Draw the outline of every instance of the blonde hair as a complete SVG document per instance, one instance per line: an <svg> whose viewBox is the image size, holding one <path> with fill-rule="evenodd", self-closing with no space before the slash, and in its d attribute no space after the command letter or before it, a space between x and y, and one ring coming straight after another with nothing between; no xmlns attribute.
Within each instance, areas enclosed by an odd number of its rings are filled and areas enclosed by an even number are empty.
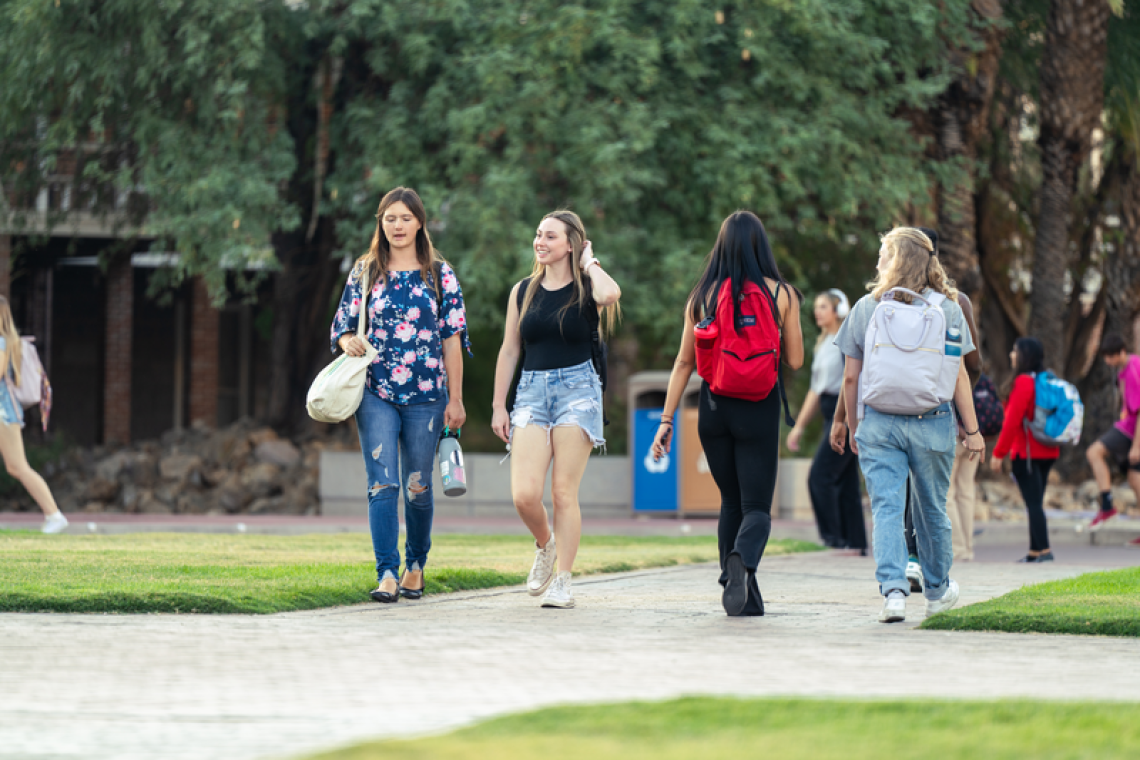
<svg viewBox="0 0 1140 760"><path fill-rule="evenodd" d="M579 216L572 211L560 209L544 215L543 221L552 218L562 222L565 226L567 239L571 246L571 268L574 284L575 298L562 309L558 316L560 325L567 310L576 304L580 307L585 304L586 294L586 275L581 271L580 260L587 238L584 226ZM527 288L519 313L518 325L520 330L524 316L530 307L538 290L537 286L542 282L546 274L547 266L536 260L530 276L531 280ZM599 325L603 337L611 335L620 317L620 306L615 303L602 309Z"/></svg>
<svg viewBox="0 0 1140 760"><path fill-rule="evenodd" d="M845 318L838 315L838 307L840 303L840 299L833 293L826 291L817 294L814 300L817 302L822 298L828 301L836 314L837 321L841 326ZM838 330L834 333L829 333L821 329L816 341L815 346L817 351L827 337L836 335Z"/></svg>
<svg viewBox="0 0 1140 760"><path fill-rule="evenodd" d="M890 257L884 269L866 287L877 301L890 289L901 287L920 293L929 288L944 295L947 299L956 302L958 293L954 283L947 275L936 255L931 240L919 230L909 227L896 227L881 238ZM914 300L904 293L895 297L906 304Z"/></svg>
<svg viewBox="0 0 1140 760"><path fill-rule="evenodd" d="M15 327L14 321L8 299L0 295L0 337L3 337L6 343L3 353L5 367L11 367L15 384L19 385L21 377L21 369L22 353L20 337Z"/></svg>

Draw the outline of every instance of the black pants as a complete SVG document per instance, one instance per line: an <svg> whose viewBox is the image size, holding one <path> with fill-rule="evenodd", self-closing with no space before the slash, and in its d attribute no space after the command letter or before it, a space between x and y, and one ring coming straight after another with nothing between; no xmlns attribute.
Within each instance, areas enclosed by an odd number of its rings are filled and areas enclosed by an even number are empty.
<svg viewBox="0 0 1140 760"><path fill-rule="evenodd" d="M1026 505L1028 515L1030 539L1030 551L1042 552L1050 549L1046 518L1043 507L1044 496L1049 474L1056 459L1036 459L1028 460L1014 457L1011 461L1011 469Z"/></svg>
<svg viewBox="0 0 1140 760"><path fill-rule="evenodd" d="M774 389L765 400L755 402L712 394L705 382L700 392L698 433L712 475L721 493L721 509L718 530L722 585L727 579L724 569L727 557L734 552L739 553L747 570L755 571L762 556L771 531L771 509L778 467L779 431L781 404L778 390Z"/></svg>
<svg viewBox="0 0 1140 760"><path fill-rule="evenodd" d="M820 536L825 545L840 548L867 549L867 539L861 497L858 459L848 446L843 454L838 454L831 448L829 439L838 396L831 394L820 394L820 403L824 421L823 438L814 456L809 478L809 490Z"/></svg>

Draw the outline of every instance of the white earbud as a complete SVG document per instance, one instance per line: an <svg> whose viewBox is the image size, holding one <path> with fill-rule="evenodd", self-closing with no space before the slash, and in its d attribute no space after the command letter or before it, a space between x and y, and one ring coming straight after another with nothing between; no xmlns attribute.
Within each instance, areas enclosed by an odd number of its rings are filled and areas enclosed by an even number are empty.
<svg viewBox="0 0 1140 760"><path fill-rule="evenodd" d="M839 302L836 306L836 315L841 319L846 318L850 312L850 306L848 298L842 291L833 288L828 290L827 293L837 298Z"/></svg>

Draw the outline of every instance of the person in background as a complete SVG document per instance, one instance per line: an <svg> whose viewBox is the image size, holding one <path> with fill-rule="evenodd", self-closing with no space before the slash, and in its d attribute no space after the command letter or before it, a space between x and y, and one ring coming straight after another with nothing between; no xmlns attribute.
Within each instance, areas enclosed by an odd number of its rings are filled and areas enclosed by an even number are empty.
<svg viewBox="0 0 1140 760"><path fill-rule="evenodd" d="M27 461L22 435L24 420L22 405L14 398L13 388L19 385L21 379L22 345L7 298L0 296L0 366L4 366L3 379L0 383L0 451L8 474L20 482L40 508L45 517L41 530L45 534L61 533L69 524L67 519L58 508L50 489L41 475L32 468Z"/></svg>
<svg viewBox="0 0 1140 760"><path fill-rule="evenodd" d="M1118 373L1118 383L1122 401L1120 417L1113 427L1088 448L1086 455L1100 492L1099 511L1089 525L1089 530L1098 530L1109 520L1119 515L1113 504L1111 489L1112 479L1109 461L1113 460L1125 475L1140 504L1140 432L1140 357L1130 353L1123 337L1117 333L1107 333L1102 340L1099 353L1107 365ZM1130 542L1134 545L1140 545L1140 539Z"/></svg>
<svg viewBox="0 0 1140 760"><path fill-rule="evenodd" d="M1006 405L1002 430L994 450L990 465L995 473L1001 473L1003 460L1009 455L1011 462L1011 470L1025 502L1029 520L1030 547L1027 555L1018 561L1024 563L1039 563L1053 561L1043 504L1049 473L1061 453L1059 448L1041 443L1027 429L1035 414L1035 375L1044 370L1044 350L1040 341L1032 337L1023 337L1016 341L1010 355L1011 366L1016 373Z"/></svg>
<svg viewBox="0 0 1140 760"><path fill-rule="evenodd" d="M799 452L804 430L819 409L822 413L823 435L814 457L809 477L809 490L821 540L828 547L857 549L861 555L866 555L867 539L862 504L857 457L850 451L834 452L829 442L835 409L839 401L843 380L844 358L834 340L843 320L849 312L849 301L842 291L832 289L817 295L814 304L814 316L820 331L813 356L810 389L787 441L788 449Z"/></svg>

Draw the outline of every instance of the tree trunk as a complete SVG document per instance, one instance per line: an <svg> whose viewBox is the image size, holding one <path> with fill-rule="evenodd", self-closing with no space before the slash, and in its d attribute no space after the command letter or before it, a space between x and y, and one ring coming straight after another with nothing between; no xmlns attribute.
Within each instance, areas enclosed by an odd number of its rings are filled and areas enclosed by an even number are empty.
<svg viewBox="0 0 1140 760"><path fill-rule="evenodd" d="M977 298L983 286L979 265L976 232L975 203L975 166L978 144L987 134L990 107L993 100L1001 53L1002 33L998 24L1002 16L1001 4L996 0L973 0L972 9L987 25L981 36L985 46L980 52L957 50L951 53L958 75L938 101L932 118L937 130L938 157L943 161L960 160L962 172L952 186L940 187L938 195L939 256L948 273L971 299Z"/></svg>
<svg viewBox="0 0 1140 760"><path fill-rule="evenodd" d="M1092 132L1101 118L1110 8L1106 0L1051 0L1040 70L1040 147L1043 179L1040 191L1032 280L1030 332L1044 344L1046 364L1063 371L1065 364L1065 320L1068 304L1064 290L1066 273L1070 265L1069 236L1072 198L1077 185L1079 170L1089 152Z"/></svg>

